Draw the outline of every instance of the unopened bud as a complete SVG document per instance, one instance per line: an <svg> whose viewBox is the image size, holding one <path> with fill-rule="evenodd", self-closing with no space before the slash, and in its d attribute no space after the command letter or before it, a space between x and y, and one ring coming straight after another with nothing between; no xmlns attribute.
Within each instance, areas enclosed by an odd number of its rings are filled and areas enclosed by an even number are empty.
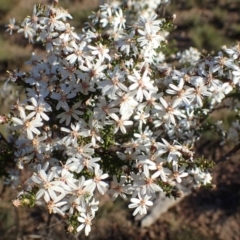
<svg viewBox="0 0 240 240"><path fill-rule="evenodd" d="M67 229L67 231L71 233L72 232L74 231L74 227L71 225L69 225Z"/></svg>
<svg viewBox="0 0 240 240"><path fill-rule="evenodd" d="M54 124L56 125L53 125L53 129L56 130L58 129L58 125Z"/></svg>
<svg viewBox="0 0 240 240"><path fill-rule="evenodd" d="M8 122L8 118L4 115L0 115L0 124L4 124Z"/></svg>
<svg viewBox="0 0 240 240"><path fill-rule="evenodd" d="M21 205L21 201L18 199L16 199L12 201L12 204L16 207L22 206Z"/></svg>
<svg viewBox="0 0 240 240"><path fill-rule="evenodd" d="M44 127L44 131L48 132L48 131L52 130L51 129L49 125L44 125L43 129Z"/></svg>

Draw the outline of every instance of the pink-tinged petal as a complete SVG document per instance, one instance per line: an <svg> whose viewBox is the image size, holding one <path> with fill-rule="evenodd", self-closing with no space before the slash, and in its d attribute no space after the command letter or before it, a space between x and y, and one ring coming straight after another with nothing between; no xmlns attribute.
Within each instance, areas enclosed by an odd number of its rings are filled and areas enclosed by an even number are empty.
<svg viewBox="0 0 240 240"><path fill-rule="evenodd" d="M154 106L154 108L160 111L164 111L163 108L160 104L156 103Z"/></svg>
<svg viewBox="0 0 240 240"><path fill-rule="evenodd" d="M85 218L81 217L78 217L78 221L84 223L85 223Z"/></svg>
<svg viewBox="0 0 240 240"><path fill-rule="evenodd" d="M166 92L167 93L172 95L176 95L177 94L176 91L175 91L171 89L167 89Z"/></svg>
<svg viewBox="0 0 240 240"><path fill-rule="evenodd" d="M72 116L75 120L79 120L80 119L76 113L76 112L75 110L73 114L72 112ZM69 124L68 123L68 125L69 125Z"/></svg>
<svg viewBox="0 0 240 240"><path fill-rule="evenodd" d="M120 120L119 119L119 117L114 113L112 113L108 115L116 121Z"/></svg>
<svg viewBox="0 0 240 240"><path fill-rule="evenodd" d="M77 229L77 232L79 232L84 228L85 224L81 224Z"/></svg>
<svg viewBox="0 0 240 240"><path fill-rule="evenodd" d="M29 105L25 107L27 110L35 110L35 107L31 105Z"/></svg>
<svg viewBox="0 0 240 240"><path fill-rule="evenodd" d="M197 102L200 107L204 106L203 105L201 97L197 95L196 98Z"/></svg>
<svg viewBox="0 0 240 240"><path fill-rule="evenodd" d="M170 145L166 140L162 138L162 140L166 146L169 146Z"/></svg>
<svg viewBox="0 0 240 240"><path fill-rule="evenodd" d="M51 188L52 189L57 192L63 192L63 187L54 185L52 185ZM61 181L60 185L62 183Z"/></svg>
<svg viewBox="0 0 240 240"><path fill-rule="evenodd" d="M109 177L109 174L106 173L102 175L101 178L101 179L105 179L105 178Z"/></svg>
<svg viewBox="0 0 240 240"><path fill-rule="evenodd" d="M31 97L31 99L30 99L34 107L37 107L38 105L37 100L35 98Z"/></svg>
<svg viewBox="0 0 240 240"><path fill-rule="evenodd" d="M169 88L170 87L174 90L176 90L174 91L173 92L170 88L168 91L171 91L176 94L177 93L175 91L179 91L179 88L173 84L169 84Z"/></svg>
<svg viewBox="0 0 240 240"><path fill-rule="evenodd" d="M40 112L41 117L46 121L50 120L49 119L48 115L46 115L46 114L42 112L41 114Z"/></svg>
<svg viewBox="0 0 240 240"><path fill-rule="evenodd" d="M160 171L156 171L158 172L155 172L152 176L153 179L158 178L156 177L160 176L161 172Z"/></svg>
<svg viewBox="0 0 240 240"><path fill-rule="evenodd" d="M176 125L176 122L174 116L172 114L168 117L170 117L170 120L173 125Z"/></svg>
<svg viewBox="0 0 240 240"><path fill-rule="evenodd" d="M179 177L177 177L176 180L179 184L180 183L182 182L182 179Z"/></svg>
<svg viewBox="0 0 240 240"><path fill-rule="evenodd" d="M61 118L59 122L62 123L66 120L67 116L62 114ZM59 116L59 115L58 114L58 116Z"/></svg>
<svg viewBox="0 0 240 240"><path fill-rule="evenodd" d="M44 198L45 202L49 202L51 200L49 196L49 193L48 195L46 191L45 190Z"/></svg>
<svg viewBox="0 0 240 240"><path fill-rule="evenodd" d="M175 100L172 104L172 108L176 108L178 106L179 102Z"/></svg>
<svg viewBox="0 0 240 240"><path fill-rule="evenodd" d="M141 207L137 207L133 213L132 215L134 216L139 212L140 208Z"/></svg>
<svg viewBox="0 0 240 240"><path fill-rule="evenodd" d="M55 201L57 197L56 193L50 188L48 190L50 196L53 201Z"/></svg>
<svg viewBox="0 0 240 240"><path fill-rule="evenodd" d="M43 121L42 123L40 119L36 119L32 121L31 120L31 125L35 127L41 127L43 125Z"/></svg>
<svg viewBox="0 0 240 240"><path fill-rule="evenodd" d="M41 169L39 172L39 175L44 182L47 182L47 175L44 170Z"/></svg>
<svg viewBox="0 0 240 240"><path fill-rule="evenodd" d="M136 97L137 101L142 102L143 98L143 92L141 88L139 88L137 92L137 96Z"/></svg>
<svg viewBox="0 0 240 240"><path fill-rule="evenodd" d="M84 212L80 214L83 218L84 217L85 220L87 217L87 216Z"/></svg>
<svg viewBox="0 0 240 240"><path fill-rule="evenodd" d="M158 150L158 154L161 155L162 155L168 151L164 149L160 149L162 150Z"/></svg>
<svg viewBox="0 0 240 240"><path fill-rule="evenodd" d="M124 84L120 83L118 85L123 91L127 92L128 90L126 86Z"/></svg>
<svg viewBox="0 0 240 240"><path fill-rule="evenodd" d="M32 132L36 134L37 135L39 135L41 133L37 128L33 127L29 128L31 129L27 129L27 133L32 136L32 133L29 134L29 132ZM32 139L32 138L31 137L31 139Z"/></svg>
<svg viewBox="0 0 240 240"><path fill-rule="evenodd" d="M153 204L153 202L151 201L147 201L144 203L148 206L152 206Z"/></svg>
<svg viewBox="0 0 240 240"><path fill-rule="evenodd" d="M126 134L126 130L124 126L120 126L120 129L123 134Z"/></svg>
<svg viewBox="0 0 240 240"><path fill-rule="evenodd" d="M188 173L184 172L180 174L179 177L183 178L184 177L188 176Z"/></svg>
<svg viewBox="0 0 240 240"><path fill-rule="evenodd" d="M94 191L96 187L96 183L94 182L89 183L91 184L86 185L85 191L86 190L92 192Z"/></svg>
<svg viewBox="0 0 240 240"><path fill-rule="evenodd" d="M36 197L37 201L39 199L44 195L45 191L44 189L41 189L37 192Z"/></svg>
<svg viewBox="0 0 240 240"><path fill-rule="evenodd" d="M104 188L108 188L109 186L109 184L105 182L101 181L101 184Z"/></svg>
<svg viewBox="0 0 240 240"><path fill-rule="evenodd" d="M126 126L133 125L133 121L124 121L124 125Z"/></svg>
<svg viewBox="0 0 240 240"><path fill-rule="evenodd" d="M166 101L165 101L161 96L160 101L165 108L168 108L168 105Z"/></svg>
<svg viewBox="0 0 240 240"><path fill-rule="evenodd" d="M97 188L100 194L103 195L104 195L104 194L106 190L107 189L102 186L98 184L97 183Z"/></svg>
<svg viewBox="0 0 240 240"><path fill-rule="evenodd" d="M131 198L130 201L137 204L140 203L140 200L136 198Z"/></svg>
<svg viewBox="0 0 240 240"><path fill-rule="evenodd" d="M138 88L139 84L137 83L135 83L130 86L129 87L129 91L132 91Z"/></svg>
<svg viewBox="0 0 240 240"><path fill-rule="evenodd" d="M143 30L139 29L137 30L139 34L144 35L146 34Z"/></svg>
<svg viewBox="0 0 240 240"><path fill-rule="evenodd" d="M91 230L91 229L90 225L86 225L85 230L85 235L88 236Z"/></svg>
<svg viewBox="0 0 240 240"><path fill-rule="evenodd" d="M59 207L68 203L67 201L63 201L59 202L61 200L65 197L66 194L63 192L61 194L56 197L54 202L58 204L55 205ZM60 203L57 203L58 202Z"/></svg>
<svg viewBox="0 0 240 240"><path fill-rule="evenodd" d="M36 183L39 184L43 183L42 182L39 178L38 176L34 175L30 178Z"/></svg>
<svg viewBox="0 0 240 240"><path fill-rule="evenodd" d="M19 125L23 125L23 121L22 120L15 117L13 117L12 120L13 122L18 124Z"/></svg>
<svg viewBox="0 0 240 240"><path fill-rule="evenodd" d="M121 187L125 182L126 178L124 177L125 176L121 177L119 184Z"/></svg>
<svg viewBox="0 0 240 240"><path fill-rule="evenodd" d="M132 203L133 204L129 204L128 207L131 208L135 208L139 205L138 204Z"/></svg>
<svg viewBox="0 0 240 240"><path fill-rule="evenodd" d="M66 119L66 125L69 125L71 120L71 115L68 115Z"/></svg>
<svg viewBox="0 0 240 240"><path fill-rule="evenodd" d="M55 172L51 171L48 176L47 179L48 182L52 180L55 174Z"/></svg>

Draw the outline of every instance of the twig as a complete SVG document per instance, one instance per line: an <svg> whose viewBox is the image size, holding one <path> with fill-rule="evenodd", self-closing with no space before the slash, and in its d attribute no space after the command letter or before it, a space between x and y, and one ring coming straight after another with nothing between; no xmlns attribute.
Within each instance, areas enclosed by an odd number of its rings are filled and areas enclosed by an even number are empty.
<svg viewBox="0 0 240 240"><path fill-rule="evenodd" d="M48 217L46 225L46 239L49 239L50 231L50 227L52 216L52 214L48 214Z"/></svg>
<svg viewBox="0 0 240 240"><path fill-rule="evenodd" d="M15 213L16 219L15 217L16 221L15 222L16 226L15 224L16 228L17 238L15 239L19 239L20 232L19 228L20 230L20 223L19 212L18 208L15 207L14 210L15 208Z"/></svg>
<svg viewBox="0 0 240 240"><path fill-rule="evenodd" d="M6 185L4 183L0 193L0 197L3 195L6 190Z"/></svg>
<svg viewBox="0 0 240 240"><path fill-rule="evenodd" d="M227 160L234 154L239 150L240 150L240 143L237 145L231 150L223 156L217 161L217 164L223 162Z"/></svg>
<svg viewBox="0 0 240 240"><path fill-rule="evenodd" d="M8 147L9 145L10 144L7 140L3 135L4 134L0 133L0 140L2 140Z"/></svg>

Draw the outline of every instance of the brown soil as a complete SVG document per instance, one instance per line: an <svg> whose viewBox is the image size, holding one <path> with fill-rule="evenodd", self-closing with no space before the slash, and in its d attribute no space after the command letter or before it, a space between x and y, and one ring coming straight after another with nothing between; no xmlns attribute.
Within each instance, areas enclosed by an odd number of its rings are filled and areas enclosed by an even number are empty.
<svg viewBox="0 0 240 240"><path fill-rule="evenodd" d="M101 207L92 226L92 231L89 237L85 238L83 232L77 236L66 233L66 226L61 218L55 215L47 215L45 208L36 207L29 209L20 208L16 209L11 206L11 201L17 193L12 190L7 189L1 197L0 206L0 227L1 239L5 240L46 239L50 240L71 239L122 240L128 239L137 240L174 240L200 240L204 239L209 240L240 240L240 180L239 176L240 168L239 154L236 154L230 158L216 165L213 171L215 189L211 190L202 189L196 190L179 204L161 216L155 224L148 228L141 228L139 223L134 221L130 211L127 207L127 203L120 201L114 203L107 197L101 198ZM227 149L218 148L214 145L208 145L210 149L206 149L201 153L217 161ZM214 147L214 151L211 151L210 147ZM215 157L210 155L214 153Z"/></svg>

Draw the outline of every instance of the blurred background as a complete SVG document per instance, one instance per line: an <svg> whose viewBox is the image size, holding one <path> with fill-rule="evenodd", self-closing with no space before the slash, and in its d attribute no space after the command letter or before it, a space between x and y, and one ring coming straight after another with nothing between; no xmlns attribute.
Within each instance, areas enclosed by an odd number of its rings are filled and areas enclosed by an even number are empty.
<svg viewBox="0 0 240 240"><path fill-rule="evenodd" d="M15 239L57 239L121 239L146 240L144 239L175 240L240 240L240 154L235 154L226 161L220 161L225 153L229 151L228 147L219 148L219 139L214 138L214 133L210 133L199 143L197 155L204 155L218 163L213 171L215 190L197 190L163 215L149 228L140 228L138 223L132 218L131 211L127 209L127 203L119 200L113 204L107 196L101 202L101 206L96 219L92 227L93 229L89 237L84 237L81 233L78 237L67 234L61 219L54 215L48 215L45 210L37 207L29 210L22 208L17 209L12 207L11 201L16 195L16 190L5 190L1 181L0 184L0 239L10 240ZM166 16L177 15L175 22L176 26L169 39L176 49L183 50L191 46L211 53L219 51L223 45L231 46L240 40L240 0L172 0L170 5L160 11ZM0 83L4 83L7 76L6 70L18 68L25 70L24 62L28 60L33 49L20 34L8 35L5 31L5 26L13 16L18 21L31 14L34 4L52 2L45 0L0 0ZM59 0L60 5L67 9L73 17L72 23L78 33L89 15L97 8L100 0ZM7 113L10 103L3 97L1 85L0 94L0 113ZM41 52L41 47L36 45L34 51ZM4 128L0 126L0 133L4 132Z"/></svg>

